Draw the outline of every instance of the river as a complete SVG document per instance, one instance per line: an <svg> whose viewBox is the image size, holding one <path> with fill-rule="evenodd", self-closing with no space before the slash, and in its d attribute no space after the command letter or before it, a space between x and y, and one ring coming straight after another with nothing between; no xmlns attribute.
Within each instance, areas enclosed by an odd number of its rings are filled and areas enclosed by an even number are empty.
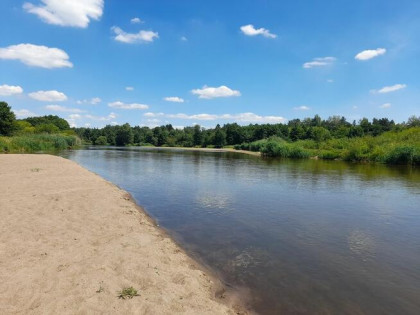
<svg viewBox="0 0 420 315"><path fill-rule="evenodd" d="M420 314L420 171L412 168L313 160L285 160L267 159L236 153L205 152L170 149L136 148L87 147L80 150L64 152L60 154L78 163L131 193L138 203L189 252L214 270L231 286L249 289L252 304L260 314Z"/></svg>

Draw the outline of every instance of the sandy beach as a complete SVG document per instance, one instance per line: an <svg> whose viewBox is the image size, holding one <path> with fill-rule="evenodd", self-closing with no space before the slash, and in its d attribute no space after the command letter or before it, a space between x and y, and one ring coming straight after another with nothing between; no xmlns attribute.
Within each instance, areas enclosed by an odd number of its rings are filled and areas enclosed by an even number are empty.
<svg viewBox="0 0 420 315"><path fill-rule="evenodd" d="M63 158L47 155L0 155L0 314L172 314L176 313L191 314L244 314L237 300L223 296L221 283L190 257L135 204L126 192L73 162ZM121 299L118 292L127 287L138 289L138 295L130 299Z"/></svg>

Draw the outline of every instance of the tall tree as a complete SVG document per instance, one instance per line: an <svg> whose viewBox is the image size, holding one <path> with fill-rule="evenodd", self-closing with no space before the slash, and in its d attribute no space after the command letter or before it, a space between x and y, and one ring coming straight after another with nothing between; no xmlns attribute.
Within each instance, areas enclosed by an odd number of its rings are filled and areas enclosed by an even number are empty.
<svg viewBox="0 0 420 315"><path fill-rule="evenodd" d="M0 135L3 135L8 136L12 134L15 128L15 125L16 117L11 108L6 102L0 102Z"/></svg>

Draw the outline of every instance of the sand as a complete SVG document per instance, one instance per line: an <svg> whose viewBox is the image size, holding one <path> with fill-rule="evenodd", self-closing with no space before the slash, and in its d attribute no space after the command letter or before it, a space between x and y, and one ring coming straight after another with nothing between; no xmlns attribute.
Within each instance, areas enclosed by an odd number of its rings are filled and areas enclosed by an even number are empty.
<svg viewBox="0 0 420 315"><path fill-rule="evenodd" d="M0 155L0 314L189 314L240 314L245 313L237 302L219 298L221 286L218 280L191 258L134 203L126 192L73 162L63 158L47 155ZM129 299L118 299L118 291L131 286L138 290L139 295Z"/></svg>

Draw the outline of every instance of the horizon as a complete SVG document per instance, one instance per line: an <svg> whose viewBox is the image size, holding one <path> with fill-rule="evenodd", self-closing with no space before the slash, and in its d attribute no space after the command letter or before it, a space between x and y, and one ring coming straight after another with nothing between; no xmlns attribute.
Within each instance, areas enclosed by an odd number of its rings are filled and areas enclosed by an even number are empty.
<svg viewBox="0 0 420 315"><path fill-rule="evenodd" d="M0 5L3 15L1 23L3 31L0 46L0 98L10 105L19 119L31 116L56 115L65 119L74 127L101 128L109 124L153 127L170 124L178 128L199 125L205 128L236 122L241 125L272 123L284 123L295 118L343 116L350 122L364 118L387 118L401 124L413 115L420 116L418 65L417 57L420 51L420 3L408 0L394 3L375 0L368 3L361 0L349 2L326 0L313 4L291 1L235 1L228 3L217 1L207 5L191 1L124 3L113 0L83 0L75 7L58 0L41 1L37 0L20 1L4 0Z"/></svg>

